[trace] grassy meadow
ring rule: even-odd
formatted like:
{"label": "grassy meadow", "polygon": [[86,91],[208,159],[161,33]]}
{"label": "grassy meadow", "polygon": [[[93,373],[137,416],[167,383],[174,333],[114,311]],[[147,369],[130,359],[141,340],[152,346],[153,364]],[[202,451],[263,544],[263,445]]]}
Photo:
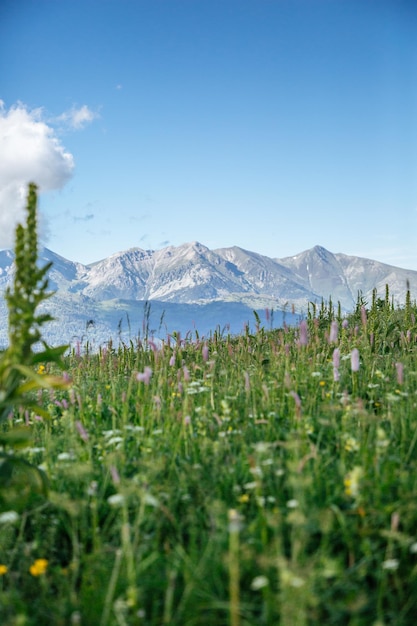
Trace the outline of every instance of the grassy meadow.
{"label": "grassy meadow", "polygon": [[[163,625],[182,626],[299,626],[320,624],[377,626],[415,624],[417,607],[417,312],[409,298],[404,309],[393,308],[388,293],[383,301],[375,296],[372,303],[358,302],[356,311],[344,320],[330,307],[312,308],[300,327],[268,331],[259,319],[257,330],[234,337],[215,332],[210,338],[168,336],[161,346],[145,340],[92,353],[72,351],[63,358],[67,388],[37,390],[37,402],[44,414],[17,407],[1,427],[3,433],[31,427],[32,441],[15,452],[32,465],[12,471],[0,491],[0,613],[2,626],[82,625],[87,626]],[[32,467],[41,467],[49,479],[48,495],[44,495]],[[37,378],[56,373],[56,364],[37,363]]]}

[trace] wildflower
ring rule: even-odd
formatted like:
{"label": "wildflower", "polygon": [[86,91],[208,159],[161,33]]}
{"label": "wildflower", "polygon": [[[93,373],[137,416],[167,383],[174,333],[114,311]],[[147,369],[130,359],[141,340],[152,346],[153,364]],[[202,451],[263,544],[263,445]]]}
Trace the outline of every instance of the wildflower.
{"label": "wildflower", "polygon": [[367,314],[366,309],[363,305],[361,308],[361,317],[362,325],[365,326],[366,326],[367,322]]}
{"label": "wildflower", "polygon": [[139,382],[143,382],[147,385],[149,384],[151,376],[152,376],[152,369],[147,366],[144,368],[144,372],[140,373],[140,372],[136,374],[136,380]]}
{"label": "wildflower", "polygon": [[38,374],[43,375],[45,372],[45,365],[41,364],[40,364],[37,371]]}
{"label": "wildflower", "polygon": [[8,571],[8,567],[6,565],[2,564],[0,564],[0,576],[1,576],[5,575]]}
{"label": "wildflower", "polygon": [[89,438],[88,434],[81,421],[77,420],[76,419],[75,425],[78,432],[80,436],[84,442],[87,442]]}
{"label": "wildflower", "polygon": [[89,486],[87,490],[87,494],[92,497],[94,497],[97,493],[98,485],[97,481],[92,481]]}
{"label": "wildflower", "polygon": [[202,349],[202,357],[205,362],[207,362],[209,357],[209,349],[207,345],[208,344],[205,344]]}
{"label": "wildflower", "polygon": [[404,367],[402,363],[401,362],[397,362],[396,365],[397,379],[397,383],[400,385],[402,385],[404,381],[403,373]]}
{"label": "wildflower", "polygon": [[268,578],[266,576],[260,575],[261,576],[257,576],[252,580],[251,585],[251,589],[254,590],[259,590],[267,586],[268,586],[269,582]]}
{"label": "wildflower", "polygon": [[109,438],[106,443],[107,446],[115,445],[119,444],[123,442],[123,437],[119,436],[115,436],[110,438]]}
{"label": "wildflower", "polygon": [[240,532],[242,519],[237,510],[231,508],[228,512],[229,528],[229,532],[232,533],[236,533]]}
{"label": "wildflower", "polygon": [[357,348],[354,348],[351,353],[351,368],[352,372],[358,372],[360,367],[359,352]]}
{"label": "wildflower", "polygon": [[378,427],[377,429],[376,436],[377,434],[376,443],[377,448],[384,449],[388,447],[390,442],[385,431],[382,427]]}
{"label": "wildflower", "polygon": [[114,485],[119,485],[120,483],[120,476],[116,467],[112,465],[109,469],[111,475],[112,481]]}
{"label": "wildflower", "polygon": [[347,329],[348,325],[348,320],[346,319],[344,319],[342,323],[342,325],[343,329]]}
{"label": "wildflower", "polygon": [[169,361],[169,365],[172,367],[174,366],[176,361],[175,354],[173,354],[170,359]]}
{"label": "wildflower", "polygon": [[239,503],[245,503],[249,502],[250,498],[249,494],[246,493],[241,495],[238,498]]}
{"label": "wildflower", "polygon": [[292,499],[288,501],[287,500],[286,506],[293,509],[298,507],[299,505],[298,501],[296,499]]}
{"label": "wildflower", "polygon": [[346,476],[344,480],[345,494],[348,496],[355,498],[359,496],[360,490],[360,482],[363,476],[363,470],[360,466],[355,466]]}
{"label": "wildflower", "polygon": [[19,514],[15,511],[11,510],[13,511],[6,511],[0,514],[0,524],[12,523],[16,522],[19,518]]}
{"label": "wildflower", "polygon": [[149,340],[147,342],[148,344],[151,348],[154,353],[157,354],[158,350],[158,346],[153,341]]}
{"label": "wildflower", "polygon": [[271,446],[272,445],[268,442],[260,441],[256,443],[255,443],[253,447],[254,447],[255,451],[260,454],[268,452]]}
{"label": "wildflower", "polygon": [[243,485],[244,489],[248,490],[255,489],[257,488],[258,484],[256,481],[250,481],[252,482],[248,482]]}
{"label": "wildflower", "polygon": [[296,391],[290,391],[290,397],[291,395],[294,399],[295,405],[297,409],[297,411],[300,411],[301,407],[301,401],[300,397]]}
{"label": "wildflower", "polygon": [[338,337],[338,323],[335,319],[331,324],[329,339],[329,343],[337,343]]}
{"label": "wildflower", "polygon": [[299,336],[299,344],[300,346],[304,346],[308,344],[308,336],[307,323],[304,319],[300,322],[299,331],[300,331]]}
{"label": "wildflower", "polygon": [[396,571],[394,570],[398,569],[399,563],[398,559],[388,559],[382,562],[382,569],[387,570]]}
{"label": "wildflower", "polygon": [[45,574],[48,566],[48,560],[46,559],[36,559],[29,569],[30,574],[35,577]]}
{"label": "wildflower", "polygon": [[356,439],[353,437],[346,434],[344,437],[344,449],[348,452],[355,452],[359,450],[359,445]]}
{"label": "wildflower", "polygon": [[322,380],[319,382],[319,386],[321,387],[324,387],[326,383],[324,380]]}
{"label": "wildflower", "polygon": [[70,461],[74,460],[75,457],[73,453],[66,452],[62,452],[57,455],[57,460],[60,461]]}
{"label": "wildflower", "polygon": [[145,493],[143,500],[144,500],[145,504],[155,507],[159,507],[159,501],[153,495],[149,493]]}
{"label": "wildflower", "polygon": [[121,494],[117,493],[112,495],[107,498],[107,502],[112,506],[114,507],[118,507],[123,505],[125,500],[124,496]]}

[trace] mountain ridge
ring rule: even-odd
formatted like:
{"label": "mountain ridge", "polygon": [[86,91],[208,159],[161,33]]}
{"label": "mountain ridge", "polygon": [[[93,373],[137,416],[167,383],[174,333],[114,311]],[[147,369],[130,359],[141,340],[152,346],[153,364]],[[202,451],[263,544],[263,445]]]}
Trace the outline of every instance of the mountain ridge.
{"label": "mountain ridge", "polygon": [[[299,313],[305,313],[309,302],[328,301],[331,296],[334,305],[339,301],[344,311],[353,310],[360,293],[366,301],[370,301],[374,289],[383,297],[386,283],[396,304],[404,304],[408,283],[412,294],[417,293],[417,271],[404,269],[370,259],[331,252],[319,245],[289,257],[273,258],[235,246],[212,250],[197,241],[175,246],[168,246],[159,250],[147,250],[137,247],[115,253],[104,259],[87,265],[68,260],[45,247],[39,251],[40,263],[53,261],[49,276],[50,286],[56,293],[48,302],[52,304],[54,317],[63,317],[74,335],[82,333],[83,320],[95,318],[99,326],[103,321],[103,332],[115,332],[115,316],[123,308],[137,314],[143,302],[153,303],[154,308],[160,310],[163,305],[172,312],[171,325],[185,323],[188,313],[197,315],[197,327],[209,332],[208,317],[213,322],[212,311],[221,311],[222,319],[217,320],[219,325],[228,324],[241,330],[244,317],[249,318],[254,310],[269,308],[276,311],[293,309]],[[4,249],[0,254],[0,293],[11,283],[13,272],[13,252]],[[0,343],[4,337],[4,318],[6,310],[4,300],[0,307],[0,318],[3,335],[0,330]],[[237,310],[240,316],[237,324]]]}

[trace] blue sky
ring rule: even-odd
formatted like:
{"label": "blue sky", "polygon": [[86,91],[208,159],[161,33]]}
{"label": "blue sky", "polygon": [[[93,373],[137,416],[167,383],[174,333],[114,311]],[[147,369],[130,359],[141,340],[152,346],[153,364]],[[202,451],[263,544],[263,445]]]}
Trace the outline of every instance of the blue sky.
{"label": "blue sky", "polygon": [[41,229],[47,246],[67,258],[88,263],[133,246],[152,249],[197,240],[211,248],[235,245],[273,257],[290,256],[319,244],[332,251],[366,257],[417,270],[417,3],[412,0],[23,0],[1,0],[0,7],[0,159],[5,166],[0,174],[0,246],[6,247],[13,223],[21,211],[23,185],[30,177],[40,184]]}

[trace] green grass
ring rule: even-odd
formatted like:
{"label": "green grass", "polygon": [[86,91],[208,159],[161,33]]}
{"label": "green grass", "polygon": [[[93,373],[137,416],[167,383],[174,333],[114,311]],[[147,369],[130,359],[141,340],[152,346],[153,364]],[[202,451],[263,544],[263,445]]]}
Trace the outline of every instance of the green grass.
{"label": "green grass", "polygon": [[[0,617],[2,626],[81,624],[85,626],[164,625],[181,626],[338,625],[414,625],[417,606],[417,328],[412,305],[396,311],[387,301],[374,300],[365,320],[360,304],[344,329],[339,319],[337,343],[328,343],[333,310],[324,308],[308,315],[308,345],[300,345],[298,328],[228,337],[215,334],[209,341],[169,339],[157,350],[148,344],[123,346],[79,357],[73,352],[63,359],[72,384],[68,390],[38,392],[38,404],[51,415],[49,420],[18,410],[2,428],[5,433],[17,422],[32,424],[34,435],[31,447],[22,449],[19,455],[47,472],[50,489],[48,499],[31,491],[26,474],[10,476],[10,489],[2,494],[0,513]],[[351,372],[352,349],[360,350],[360,371]],[[340,350],[339,382],[334,380],[333,351]],[[55,366],[47,365],[43,375],[53,374]],[[47,559],[46,569],[35,563],[37,559]],[[399,379],[397,363],[403,366],[403,380]],[[9,522],[4,512],[16,511]]]}

